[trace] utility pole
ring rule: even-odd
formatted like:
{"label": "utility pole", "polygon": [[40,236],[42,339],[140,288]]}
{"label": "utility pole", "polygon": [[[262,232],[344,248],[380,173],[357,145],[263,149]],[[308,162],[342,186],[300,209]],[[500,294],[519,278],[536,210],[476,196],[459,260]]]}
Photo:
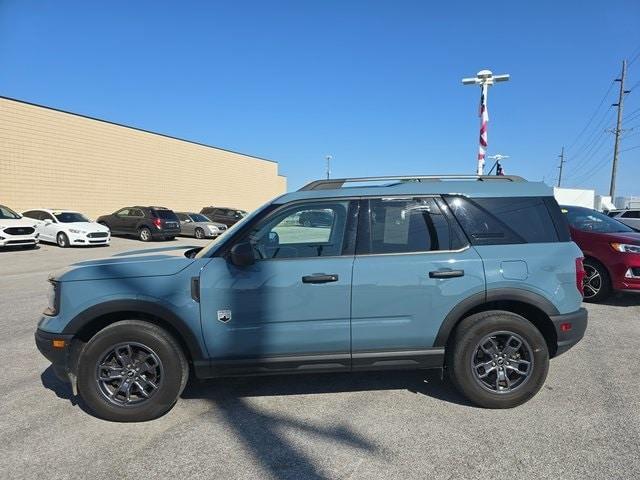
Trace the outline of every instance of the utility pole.
{"label": "utility pole", "polygon": [[330,179],[331,170],[330,167],[330,163],[332,159],[332,156],[330,155],[326,155],[325,159],[326,161],[326,178],[327,180]]}
{"label": "utility pole", "polygon": [[477,159],[477,175],[484,175],[484,169],[486,150],[488,143],[488,134],[487,129],[489,120],[487,106],[488,88],[498,82],[508,81],[511,78],[509,74],[494,75],[490,70],[482,70],[476,74],[476,77],[464,78],[462,80],[463,85],[478,85],[481,87],[480,110],[479,115],[481,119],[479,145]]}
{"label": "utility pole", "polygon": [[619,150],[620,136],[622,132],[622,115],[623,111],[624,95],[630,92],[624,90],[624,84],[626,75],[627,65],[627,61],[623,59],[621,77],[614,81],[620,82],[619,96],[618,103],[611,105],[617,107],[617,119],[616,128],[614,132],[615,138],[613,158],[611,180],[609,195],[612,201],[614,200],[618,158]]}
{"label": "utility pole", "polygon": [[562,146],[561,153],[559,156],[560,160],[559,171],[558,184],[558,188],[561,187],[562,174],[563,170],[563,164],[565,163],[564,156],[564,146]]}

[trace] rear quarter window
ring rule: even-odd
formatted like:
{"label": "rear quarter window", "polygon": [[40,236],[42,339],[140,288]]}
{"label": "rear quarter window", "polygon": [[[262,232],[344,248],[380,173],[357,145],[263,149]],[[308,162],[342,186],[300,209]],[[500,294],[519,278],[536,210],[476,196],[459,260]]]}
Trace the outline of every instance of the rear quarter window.
{"label": "rear quarter window", "polygon": [[568,233],[565,224],[554,221],[550,212],[552,208],[558,208],[555,202],[548,204],[544,197],[510,197],[478,198],[470,199],[458,196],[446,198],[447,203],[473,245],[488,245],[555,242],[568,240]]}
{"label": "rear quarter window", "polygon": [[171,210],[154,210],[154,215],[159,218],[166,220],[174,221],[178,221],[178,218],[175,213]]}

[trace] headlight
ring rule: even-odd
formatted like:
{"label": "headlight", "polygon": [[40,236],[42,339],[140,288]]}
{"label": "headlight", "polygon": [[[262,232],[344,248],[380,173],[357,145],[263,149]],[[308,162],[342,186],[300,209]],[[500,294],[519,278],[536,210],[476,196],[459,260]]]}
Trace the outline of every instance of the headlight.
{"label": "headlight", "polygon": [[69,232],[76,234],[85,234],[86,232],[86,231],[75,229],[69,229]]}
{"label": "headlight", "polygon": [[54,316],[59,313],[60,301],[60,283],[52,279],[49,279],[50,287],[48,293],[48,305],[43,314],[50,316]]}
{"label": "headlight", "polygon": [[627,244],[619,243],[610,243],[611,247],[615,250],[622,253],[633,253],[640,254],[640,245]]}
{"label": "headlight", "polygon": [[216,226],[212,225],[208,225],[209,230],[212,232],[217,232],[218,230],[218,228]]}

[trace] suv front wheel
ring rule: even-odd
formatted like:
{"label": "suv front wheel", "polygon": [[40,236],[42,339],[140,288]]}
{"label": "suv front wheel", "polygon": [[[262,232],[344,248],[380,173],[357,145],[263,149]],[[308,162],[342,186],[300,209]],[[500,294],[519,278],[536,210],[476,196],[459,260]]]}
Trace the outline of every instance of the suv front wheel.
{"label": "suv front wheel", "polygon": [[459,391],[475,404],[487,408],[510,408],[524,403],[530,399],[540,390],[547,376],[549,360],[548,348],[545,339],[533,324],[519,315],[504,311],[488,311],[469,316],[458,325],[448,352],[447,366],[453,382]]}
{"label": "suv front wheel", "polygon": [[174,405],[185,386],[188,376],[188,364],[183,351],[170,334],[156,325],[147,322],[135,320],[125,320],[109,325],[92,337],[83,349],[78,362],[77,374],[78,390],[85,403],[94,414],[106,420],[127,422],[151,420],[164,414]]}

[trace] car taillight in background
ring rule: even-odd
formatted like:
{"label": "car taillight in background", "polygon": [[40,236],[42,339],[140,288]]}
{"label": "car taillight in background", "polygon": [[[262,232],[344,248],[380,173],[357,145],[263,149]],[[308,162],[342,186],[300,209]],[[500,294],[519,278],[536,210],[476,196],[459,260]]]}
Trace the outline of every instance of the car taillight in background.
{"label": "car taillight in background", "polygon": [[584,281],[586,273],[584,267],[583,263],[584,257],[579,257],[575,259],[576,271],[576,286],[581,295],[584,296]]}
{"label": "car taillight in background", "polygon": [[157,228],[161,228],[162,226],[162,219],[158,218],[155,218],[153,222],[154,224]]}

